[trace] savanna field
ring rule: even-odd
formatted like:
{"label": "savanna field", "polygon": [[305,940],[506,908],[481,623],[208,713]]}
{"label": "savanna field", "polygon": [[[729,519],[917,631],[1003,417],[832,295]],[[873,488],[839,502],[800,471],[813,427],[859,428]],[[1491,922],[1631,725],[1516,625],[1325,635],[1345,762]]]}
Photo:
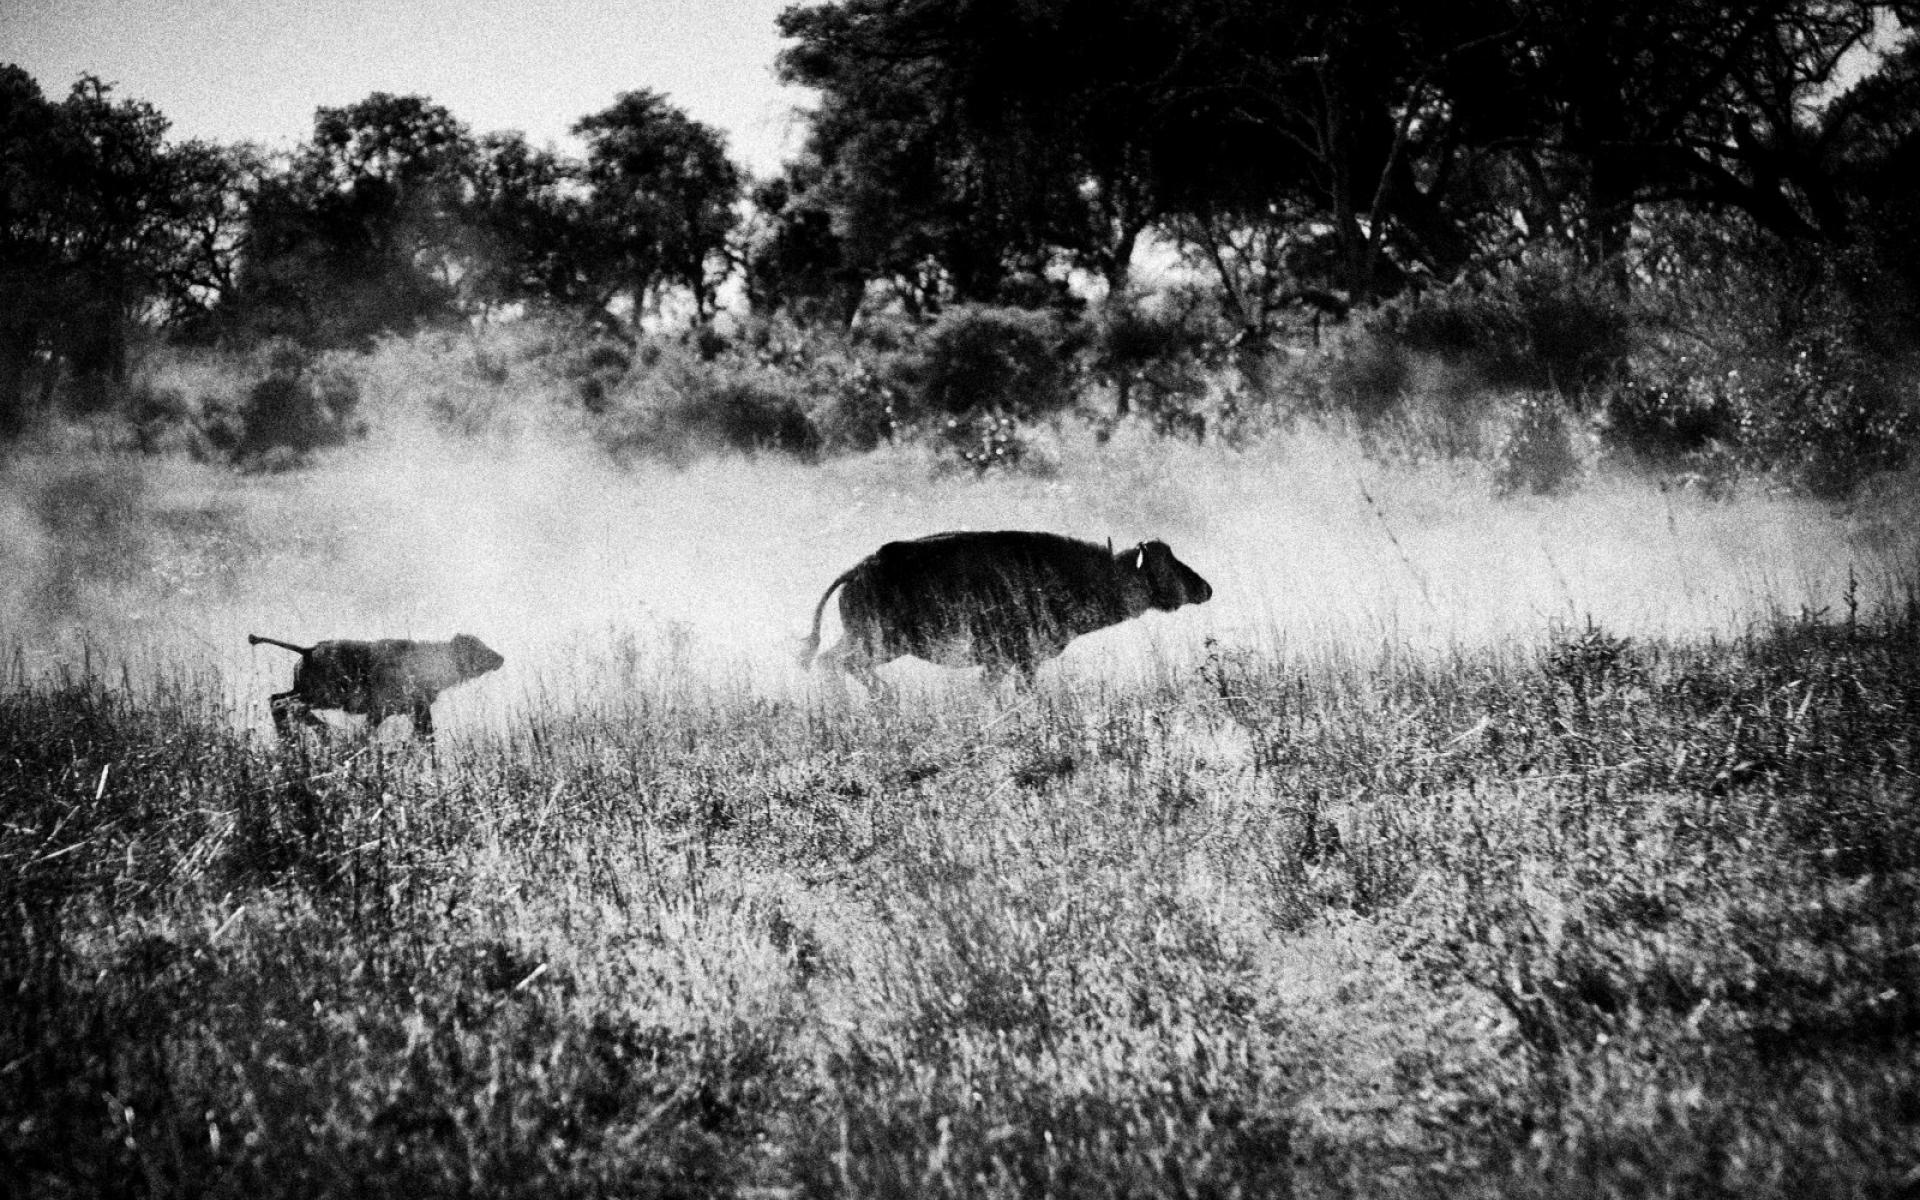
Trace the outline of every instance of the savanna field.
{"label": "savanna field", "polygon": [[[526,380],[393,346],[357,367],[365,435],[283,472],[122,450],[79,432],[10,453],[0,495],[0,640],[0,1189],[17,1196],[1890,1196],[1920,1188],[1920,812],[1914,807],[1920,660],[1912,475],[1885,478],[1842,505],[1762,486],[1680,487],[1599,458],[1559,492],[1503,491],[1474,457],[1389,452],[1346,425],[1304,421],[1196,442],[1068,418],[1031,430],[1020,469],[965,470],[914,440],[852,454],[631,456],[505,402]],[[1213,584],[1214,600],[1082,638],[1026,692],[911,662],[888,667],[894,698],[839,697],[793,661],[822,588],[880,542],[946,529],[1042,528],[1121,545],[1159,537]],[[294,659],[246,638],[482,636],[507,665],[444,696],[431,748],[392,728],[279,741],[266,710]]]}

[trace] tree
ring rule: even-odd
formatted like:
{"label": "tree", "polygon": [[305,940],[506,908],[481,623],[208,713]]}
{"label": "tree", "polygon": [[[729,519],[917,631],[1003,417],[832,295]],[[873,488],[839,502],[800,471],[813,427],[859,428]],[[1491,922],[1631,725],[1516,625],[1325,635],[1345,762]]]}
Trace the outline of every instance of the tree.
{"label": "tree", "polygon": [[1547,130],[1520,154],[1549,221],[1577,239],[1592,263],[1609,265],[1621,290],[1628,286],[1628,252],[1636,213],[1642,206],[1670,201],[1701,209],[1738,210],[1778,237],[1827,239],[1839,235],[1841,222],[1810,120],[1844,57],[1870,37],[1882,5],[1854,0],[1692,0],[1633,12],[1569,1],[1534,5],[1524,27],[1530,52],[1522,84],[1550,120]]}
{"label": "tree", "polygon": [[788,310],[804,321],[822,314],[844,328],[854,321],[865,291],[866,277],[851,263],[843,239],[835,232],[833,213],[823,201],[824,168],[817,159],[804,155],[786,164],[780,176],[754,184],[750,192],[751,224],[746,233],[742,262],[748,301],[757,312]]}
{"label": "tree", "polygon": [[[912,271],[920,254],[936,261],[958,299],[988,299],[1016,266],[1060,257],[1105,278],[1110,296],[1124,293],[1135,248],[1146,230],[1184,216],[1216,230],[1283,211],[1332,225],[1349,289],[1374,294],[1399,214],[1422,204],[1423,152],[1450,153],[1451,112],[1433,76],[1513,22],[1496,0],[1449,8],[1443,17],[1409,3],[1239,0],[981,0],[960,6],[928,0],[847,0],[788,11],[781,28],[799,43],[782,56],[783,74],[822,91],[808,152],[824,164],[824,200],[857,263],[900,276]],[[1462,256],[1460,238],[1446,239],[1429,213],[1425,252]]]}
{"label": "tree", "polygon": [[1316,276],[1289,290],[1357,304],[1394,293],[1418,276],[1443,281],[1541,238],[1571,241],[1625,285],[1636,213],[1660,202],[1740,211],[1781,236],[1831,238],[1849,219],[1813,120],[1841,62],[1895,6],[1866,0],[1685,0],[1651,9],[1566,0],[1469,0],[1444,6],[1389,0],[841,0],[788,10],[783,74],[822,91],[808,150],[824,167],[818,191],[854,264],[904,276],[924,254],[960,297],[992,290],[992,267],[1062,255],[1121,287],[1138,236],[1153,226],[1207,232],[1213,246],[1313,242]]}
{"label": "tree", "polygon": [[465,189],[474,174],[475,144],[463,125],[444,108],[422,97],[375,93],[354,105],[317,110],[313,138],[296,152],[285,173],[264,180],[251,197],[248,238],[227,318],[250,335],[281,335],[318,345],[355,345],[383,332],[401,332],[454,317],[468,250],[464,210]]}
{"label": "tree", "polygon": [[110,86],[92,76],[81,77],[61,103],[47,100],[29,74],[15,65],[0,65],[0,436],[16,435],[32,416],[27,377],[36,364],[43,369],[38,407],[47,406],[62,368],[74,379],[73,397],[84,404],[105,399],[104,386],[125,378],[129,329],[148,315],[180,306],[215,279],[231,241],[225,182],[232,160],[205,144],[167,145],[165,117],[145,102],[114,100]]}
{"label": "tree", "polygon": [[742,186],[742,174],[727,156],[723,135],[688,116],[657,93],[643,90],[621,94],[610,108],[579,120],[572,129],[589,143],[582,179],[588,190],[583,216],[601,252],[594,264],[595,279],[608,295],[624,295],[631,301],[635,325],[646,311],[657,310],[665,288],[684,287],[693,300],[696,321],[704,323],[714,312],[717,289],[729,266],[725,247],[738,218],[735,208]]}
{"label": "tree", "polygon": [[552,306],[596,320],[611,321],[606,307],[615,293],[601,278],[594,230],[587,216],[587,195],[580,180],[581,165],[548,149],[534,148],[518,133],[491,133],[480,140],[463,213],[470,240],[468,270],[461,289],[467,305],[480,311],[496,305],[522,303]]}
{"label": "tree", "polygon": [[[969,98],[981,93],[972,70],[992,19],[1012,17],[998,5],[953,5],[924,0],[851,0],[787,10],[780,19],[782,32],[797,42],[780,57],[782,77],[820,90],[822,99],[810,116],[805,156],[819,166],[804,193],[808,207],[827,213],[848,270],[864,279],[889,281],[910,312],[928,313],[949,301],[994,302],[1014,274],[1048,257],[1043,220],[1032,205],[1038,176],[1022,177],[1004,168],[1020,157],[989,141],[973,118]],[[1020,35],[1009,25],[1001,30],[1010,41]]]}

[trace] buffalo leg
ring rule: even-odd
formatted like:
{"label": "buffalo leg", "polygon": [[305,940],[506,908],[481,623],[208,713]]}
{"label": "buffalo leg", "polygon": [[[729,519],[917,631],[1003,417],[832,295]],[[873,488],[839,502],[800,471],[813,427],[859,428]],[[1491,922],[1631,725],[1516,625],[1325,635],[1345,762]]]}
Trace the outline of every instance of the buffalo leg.
{"label": "buffalo leg", "polygon": [[411,712],[414,731],[417,736],[431,741],[434,737],[434,729],[430,702],[423,699],[416,699]]}
{"label": "buffalo leg", "polygon": [[858,681],[871,696],[878,697],[891,695],[888,684],[875,671],[872,653],[864,645],[843,643],[821,655],[833,681],[832,686],[837,696],[846,698],[845,679],[849,676]]}
{"label": "buffalo leg", "polygon": [[1033,690],[1036,667],[1032,664],[991,663],[986,666],[981,682],[987,690],[997,692],[1003,683],[1011,679],[1015,693],[1023,693]]}
{"label": "buffalo leg", "polygon": [[990,688],[997,689],[1002,681],[1012,678],[1016,691],[1024,692],[1032,689],[1039,664],[1039,658],[1027,647],[1014,645],[1002,645],[984,658],[985,671],[984,682]]}

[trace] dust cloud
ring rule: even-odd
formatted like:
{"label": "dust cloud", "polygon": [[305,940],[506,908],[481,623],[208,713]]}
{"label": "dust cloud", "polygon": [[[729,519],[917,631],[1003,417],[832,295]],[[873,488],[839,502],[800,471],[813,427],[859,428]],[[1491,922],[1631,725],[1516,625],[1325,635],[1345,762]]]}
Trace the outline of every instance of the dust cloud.
{"label": "dust cloud", "polygon": [[1593,621],[1620,635],[1731,635],[1776,611],[1843,610],[1850,585],[1863,608],[1901,594],[1919,561],[1909,486],[1851,510],[1756,491],[1725,501],[1602,471],[1568,496],[1495,498],[1477,468],[1383,466],[1338,434],[1306,431],[1239,450],[1164,441],[1124,431],[1104,446],[1071,431],[1046,448],[1053,470],[988,479],[937,470],[925,451],[903,448],[811,466],[776,457],[708,459],[686,467],[616,465],[590,444],[553,435],[466,441],[418,427],[386,431],[303,472],[243,477],[215,467],[88,454],[15,456],[0,476],[0,642],[16,678],[85,659],[139,676],[218,678],[241,726],[266,727],[265,696],[288,685],[294,656],[245,642],[251,632],[303,643],[328,638],[479,636],[507,657],[502,671],[446,695],[443,724],[500,721],[530,707],[583,702],[681,679],[724,680],[774,695],[808,695],[817,685],[794,661],[820,593],[837,574],[884,541],[948,529],[1041,528],[1122,546],[1157,536],[1215,585],[1211,604],[1147,618],[1079,641],[1052,670],[1076,678],[1186,664],[1215,644],[1290,655],[1539,642],[1555,628]]}

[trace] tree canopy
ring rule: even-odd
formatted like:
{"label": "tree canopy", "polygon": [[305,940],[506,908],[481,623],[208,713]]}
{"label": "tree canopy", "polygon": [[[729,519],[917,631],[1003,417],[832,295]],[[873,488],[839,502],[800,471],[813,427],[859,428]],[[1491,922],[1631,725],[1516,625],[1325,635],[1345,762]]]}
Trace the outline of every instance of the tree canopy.
{"label": "tree canopy", "polygon": [[1820,116],[1846,59],[1890,19],[1911,20],[1913,7],[1851,0],[1700,0],[1627,8],[1569,0],[1473,0],[1441,7],[1398,0],[1111,0],[843,0],[793,7],[782,16],[784,77],[820,90],[807,153],[819,162],[809,198],[787,204],[829,213],[847,268],[924,290],[930,276],[953,299],[986,299],[1023,264],[1060,258],[1123,287],[1139,235],[1156,226],[1216,248],[1235,231],[1279,223],[1292,237],[1293,295],[1334,288],[1350,303],[1391,294],[1416,276],[1447,279],[1526,240],[1562,238],[1627,283],[1625,254],[1638,210],[1662,202],[1739,213],[1782,238],[1843,241],[1856,234],[1858,209],[1845,203]]}
{"label": "tree canopy", "polygon": [[[84,75],[61,102],[47,99],[29,75],[14,65],[0,65],[0,434],[18,431],[36,404],[43,404],[60,369],[70,372],[84,395],[98,381],[116,379],[125,372],[127,324],[151,306],[176,313],[194,310],[227,271],[235,220],[231,186],[238,169],[235,158],[203,142],[166,143],[167,120],[148,103],[114,99],[110,85]],[[40,399],[27,395],[27,371],[37,362],[46,368]]]}

